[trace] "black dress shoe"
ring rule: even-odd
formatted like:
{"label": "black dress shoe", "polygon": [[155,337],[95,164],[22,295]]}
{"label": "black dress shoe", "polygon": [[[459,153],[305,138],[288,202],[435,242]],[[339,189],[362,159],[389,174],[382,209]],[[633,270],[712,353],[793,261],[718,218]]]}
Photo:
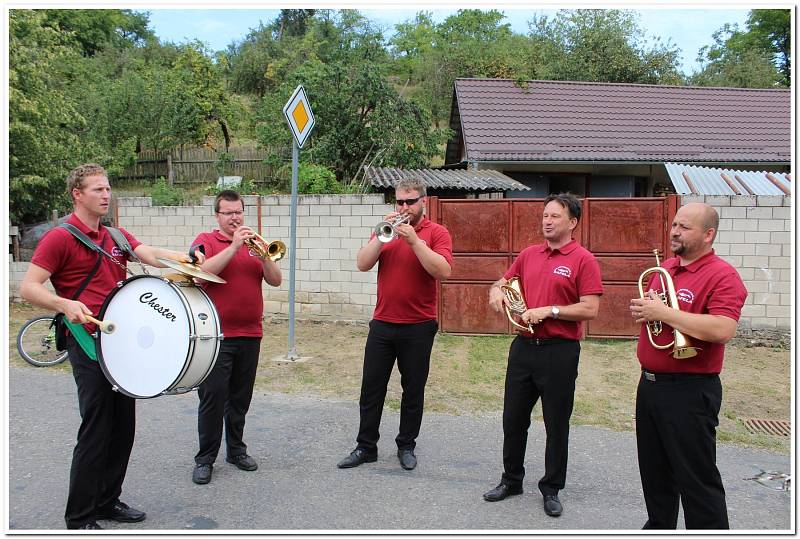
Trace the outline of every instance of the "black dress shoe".
{"label": "black dress shoe", "polygon": [[210,482],[212,476],[213,468],[213,464],[197,464],[194,469],[192,476],[192,481],[197,484],[206,484]]}
{"label": "black dress shoe", "polygon": [[563,508],[561,503],[557,495],[544,495],[543,504],[544,508],[544,512],[549,516],[553,517],[557,517],[562,514]]}
{"label": "black dress shoe", "polygon": [[143,521],[146,517],[146,513],[130,507],[126,504],[118,500],[110,506],[98,510],[97,515],[97,519],[112,520],[117,522],[132,523]]}
{"label": "black dress shoe", "polygon": [[417,464],[417,460],[415,455],[412,449],[398,449],[397,454],[402,468],[406,470],[413,470]]}
{"label": "black dress shoe", "polygon": [[226,462],[233,464],[238,468],[242,470],[249,471],[253,471],[257,470],[258,466],[257,462],[250,456],[245,453],[240,455],[234,456],[230,456],[226,457]]}
{"label": "black dress shoe", "polygon": [[511,486],[502,483],[493,489],[485,493],[482,497],[487,501],[494,502],[503,500],[509,496],[522,494],[523,490],[522,486]]}
{"label": "black dress shoe", "polygon": [[358,448],[354,450],[345,458],[336,465],[340,468],[349,468],[356,467],[364,463],[373,462],[377,461],[377,453],[369,453],[362,449]]}

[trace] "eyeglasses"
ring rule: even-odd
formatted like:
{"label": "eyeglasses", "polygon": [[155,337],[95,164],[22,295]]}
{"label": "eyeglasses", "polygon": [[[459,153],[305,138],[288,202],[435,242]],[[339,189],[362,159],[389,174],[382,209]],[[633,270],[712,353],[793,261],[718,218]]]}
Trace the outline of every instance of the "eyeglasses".
{"label": "eyeglasses", "polygon": [[413,198],[402,200],[404,199],[397,199],[396,202],[397,206],[403,206],[404,204],[408,206],[411,206],[417,203],[422,197],[416,197],[418,198]]}
{"label": "eyeglasses", "polygon": [[235,216],[239,216],[243,215],[244,211],[229,211],[225,212],[217,212],[217,214],[227,217]]}

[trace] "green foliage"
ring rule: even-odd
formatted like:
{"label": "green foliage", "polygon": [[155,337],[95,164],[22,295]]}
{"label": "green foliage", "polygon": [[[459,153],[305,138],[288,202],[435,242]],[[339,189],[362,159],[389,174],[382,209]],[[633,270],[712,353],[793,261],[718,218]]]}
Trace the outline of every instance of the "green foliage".
{"label": "green foliage", "polygon": [[746,25],[747,29],[743,31],[736,25],[725,25],[713,34],[714,44],[701,48],[697,60],[703,63],[703,68],[691,76],[690,83],[695,85],[759,88],[769,88],[778,86],[789,87],[791,83],[790,69],[791,59],[791,19],[789,10],[764,9],[750,11]]}
{"label": "green foliage", "polygon": [[[298,194],[336,194],[344,192],[344,188],[341,183],[337,180],[335,174],[328,168],[320,165],[308,163],[298,163]],[[292,163],[286,163],[278,170],[278,175],[281,180],[282,191],[287,192],[291,192]]]}
{"label": "green foliage", "polygon": [[161,176],[153,185],[151,193],[152,203],[155,206],[173,206],[182,205],[184,202],[184,192],[182,189],[169,185],[165,179]]}
{"label": "green foliage", "polygon": [[658,38],[650,45],[638,21],[638,15],[631,11],[583,9],[579,10],[561,10],[552,20],[547,17],[537,17],[530,23],[532,44],[530,60],[535,79],[566,80],[601,82],[660,84],[681,84],[681,77],[677,69],[678,49],[672,42],[662,44]]}
{"label": "green foliage", "polygon": [[446,133],[430,130],[430,117],[420,106],[399,96],[388,80],[389,57],[383,46],[381,33],[356,12],[344,10],[333,14],[324,10],[314,21],[303,39],[287,38],[299,63],[285,76],[268,81],[273,87],[262,99],[256,113],[256,137],[264,147],[276,147],[290,143],[290,133],[282,118],[282,107],[298,83],[304,85],[315,115],[316,125],[309,144],[302,152],[313,162],[324,164],[335,172],[337,180],[345,187],[352,182],[363,164],[402,166],[419,166],[439,151],[435,146],[445,140]]}

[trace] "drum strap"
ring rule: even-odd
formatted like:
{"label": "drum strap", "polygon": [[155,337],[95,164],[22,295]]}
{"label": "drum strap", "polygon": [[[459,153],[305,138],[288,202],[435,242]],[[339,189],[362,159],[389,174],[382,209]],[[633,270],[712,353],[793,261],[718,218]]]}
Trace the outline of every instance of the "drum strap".
{"label": "drum strap", "polygon": [[[71,299],[76,300],[80,295],[98,271],[102,260],[103,254],[113,260],[113,257],[72,224],[64,223],[60,225],[67,230],[83,244],[97,253],[97,259],[95,264],[92,269],[74,294]],[[56,316],[55,324],[64,324],[70,331],[78,343],[89,358],[96,361],[96,348],[94,339],[89,334],[81,324],[74,324],[68,321],[62,313]],[[132,254],[130,245],[118,229],[113,229],[117,235],[111,233],[112,238],[123,251]],[[127,248],[119,244],[118,237],[123,239]],[[107,227],[110,233],[113,227]]]}

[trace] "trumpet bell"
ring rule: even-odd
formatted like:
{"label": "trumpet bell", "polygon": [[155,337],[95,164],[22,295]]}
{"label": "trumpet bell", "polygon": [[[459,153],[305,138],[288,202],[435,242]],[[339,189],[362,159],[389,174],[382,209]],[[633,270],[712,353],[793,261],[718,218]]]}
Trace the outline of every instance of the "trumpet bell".
{"label": "trumpet bell", "polygon": [[253,255],[276,262],[284,257],[287,250],[285,245],[282,241],[278,240],[267,242],[264,238],[257,234],[252,238],[244,241]]}
{"label": "trumpet bell", "polygon": [[275,240],[268,244],[267,249],[267,256],[271,261],[276,262],[283,258],[285,255],[287,250],[284,242],[279,240]]}
{"label": "trumpet bell", "polygon": [[382,243],[387,243],[393,240],[397,237],[397,232],[396,227],[402,224],[406,224],[410,222],[411,216],[407,214],[399,214],[391,219],[382,221],[377,224],[374,230],[377,239]]}

